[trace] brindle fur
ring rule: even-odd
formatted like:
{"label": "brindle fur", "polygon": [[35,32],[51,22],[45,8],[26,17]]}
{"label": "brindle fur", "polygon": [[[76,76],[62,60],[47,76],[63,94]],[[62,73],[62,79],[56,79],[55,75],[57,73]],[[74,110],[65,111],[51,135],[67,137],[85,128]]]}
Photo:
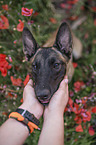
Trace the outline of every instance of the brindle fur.
{"label": "brindle fur", "polygon": [[40,100],[38,101],[44,105],[47,105],[49,102],[51,98],[58,88],[60,83],[64,77],[67,72],[67,67],[70,63],[72,52],[72,39],[71,32],[69,26],[66,22],[63,22],[60,27],[58,31],[54,45],[51,47],[39,47],[30,31],[29,32],[28,28],[24,28],[23,33],[23,40],[24,52],[27,58],[31,63],[32,69],[32,78],[34,82],[34,87],[37,99]]}

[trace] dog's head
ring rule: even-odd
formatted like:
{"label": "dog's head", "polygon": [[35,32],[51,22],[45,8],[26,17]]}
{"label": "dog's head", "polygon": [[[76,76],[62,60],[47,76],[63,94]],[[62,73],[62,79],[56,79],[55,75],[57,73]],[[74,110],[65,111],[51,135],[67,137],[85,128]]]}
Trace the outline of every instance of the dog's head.
{"label": "dog's head", "polygon": [[67,64],[70,58],[71,58],[72,50],[72,39],[70,29],[67,23],[65,22],[63,23],[62,23],[58,31],[54,45],[52,47],[48,47],[42,48],[44,47],[39,47],[30,31],[25,27],[23,31],[23,39],[24,53],[28,60],[29,61],[31,62],[32,70],[32,78],[34,82],[34,87],[36,95],[36,96],[41,104],[42,103],[43,105],[47,105],[49,102],[51,98],[54,93],[58,88],[60,83],[64,77],[65,73],[66,75],[66,70]]}

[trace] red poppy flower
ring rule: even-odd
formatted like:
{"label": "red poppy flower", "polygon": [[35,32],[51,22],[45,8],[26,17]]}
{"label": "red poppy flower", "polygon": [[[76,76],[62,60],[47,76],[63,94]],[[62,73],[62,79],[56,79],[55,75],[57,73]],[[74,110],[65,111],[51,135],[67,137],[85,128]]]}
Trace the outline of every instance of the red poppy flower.
{"label": "red poppy flower", "polygon": [[17,26],[17,31],[22,32],[24,27],[24,23],[19,19],[19,23],[20,22]]}
{"label": "red poppy flower", "polygon": [[78,0],[71,0],[66,3],[70,4],[74,4],[78,2]]}
{"label": "red poppy flower", "polygon": [[81,114],[83,123],[84,122],[92,120],[91,119],[91,113],[88,111],[83,112]]}
{"label": "red poppy flower", "polygon": [[39,12],[35,12],[34,15],[35,16],[39,15]]}
{"label": "red poppy flower", "polygon": [[6,60],[6,55],[4,54],[0,54],[0,68],[1,74],[4,78],[7,74],[7,69],[11,69],[11,65],[9,65],[9,64]]}
{"label": "red poppy flower", "polygon": [[94,19],[94,26],[96,26],[96,19]]}
{"label": "red poppy flower", "polygon": [[91,111],[93,112],[91,113],[96,113],[96,106],[94,107],[93,107]]}
{"label": "red poppy flower", "polygon": [[72,21],[79,19],[78,18],[78,16],[71,16],[69,19]]}
{"label": "red poppy flower", "polygon": [[2,7],[4,10],[8,10],[8,5],[6,4],[7,5],[2,5]]}
{"label": "red poppy flower", "polygon": [[9,27],[9,22],[7,18],[5,16],[1,15],[0,18],[1,16],[0,25],[0,29],[8,29]]}
{"label": "red poppy flower", "polygon": [[73,67],[75,68],[79,65],[77,63],[73,62]]}
{"label": "red poppy flower", "polygon": [[75,120],[77,124],[81,124],[82,122],[82,120],[80,116],[76,115],[75,119],[74,117],[74,122]]}
{"label": "red poppy flower", "polygon": [[54,24],[58,23],[57,22],[55,18],[51,18],[49,19],[51,23],[52,22]]}
{"label": "red poppy flower", "polygon": [[21,78],[20,78],[15,79],[12,75],[10,78],[11,80],[13,85],[16,86],[21,86],[22,82]]}
{"label": "red poppy flower", "polygon": [[65,3],[61,3],[60,6],[62,8],[66,8],[66,4]]}
{"label": "red poppy flower", "polygon": [[83,130],[81,124],[79,125],[75,128],[76,132],[83,132]]}
{"label": "red poppy flower", "polygon": [[16,44],[17,42],[17,40],[14,40],[13,43]]}
{"label": "red poppy flower", "polygon": [[85,85],[83,81],[78,81],[74,83],[74,88],[75,92],[79,92],[80,91],[83,86],[84,88],[84,84]]}
{"label": "red poppy flower", "polygon": [[86,32],[84,37],[86,40],[89,36],[88,32],[87,34]]}
{"label": "red poppy flower", "polygon": [[30,9],[22,7],[22,15],[27,16],[31,16],[33,12],[33,9]]}
{"label": "red poppy flower", "polygon": [[96,7],[92,7],[92,9],[95,13],[96,11]]}
{"label": "red poppy flower", "polygon": [[92,126],[91,125],[88,129],[88,133],[89,131],[90,136],[92,136],[96,133],[95,132]]}
{"label": "red poppy flower", "polygon": [[27,75],[23,83],[24,85],[25,86],[26,86],[29,80],[29,75]]}
{"label": "red poppy flower", "polygon": [[74,92],[70,90],[69,92],[69,96],[72,97],[74,96]]}
{"label": "red poppy flower", "polygon": [[23,103],[23,98],[21,98],[20,102]]}
{"label": "red poppy flower", "polygon": [[8,116],[8,113],[6,112],[2,112],[2,115]]}
{"label": "red poppy flower", "polygon": [[68,104],[71,106],[73,105],[73,101],[69,96]]}
{"label": "red poppy flower", "polygon": [[80,6],[82,7],[79,9],[84,10],[85,9],[84,6]]}

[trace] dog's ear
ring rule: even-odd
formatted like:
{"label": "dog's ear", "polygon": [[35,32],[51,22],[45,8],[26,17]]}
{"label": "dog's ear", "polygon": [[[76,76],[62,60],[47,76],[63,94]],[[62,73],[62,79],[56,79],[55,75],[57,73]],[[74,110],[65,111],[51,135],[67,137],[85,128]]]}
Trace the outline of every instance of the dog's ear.
{"label": "dog's ear", "polygon": [[57,48],[62,54],[67,56],[68,60],[71,58],[72,50],[72,37],[71,33],[70,28],[67,22],[63,22],[60,27],[57,33],[55,44],[53,46]]}
{"label": "dog's ear", "polygon": [[33,36],[27,27],[24,27],[22,35],[23,46],[23,50],[25,55],[26,56],[28,61],[30,60],[30,59],[35,53],[39,47],[35,40]]}

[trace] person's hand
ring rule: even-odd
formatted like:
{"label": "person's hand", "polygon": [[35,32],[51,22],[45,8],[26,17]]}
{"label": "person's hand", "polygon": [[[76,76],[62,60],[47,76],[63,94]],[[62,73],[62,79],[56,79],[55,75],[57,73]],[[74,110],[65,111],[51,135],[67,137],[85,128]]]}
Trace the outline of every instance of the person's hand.
{"label": "person's hand", "polygon": [[61,114],[59,113],[63,114],[64,112],[64,110],[67,104],[68,100],[68,95],[69,97],[68,90],[68,80],[66,75],[65,77],[60,84],[59,89],[55,92],[50,101],[48,105],[48,106],[45,107],[44,116],[46,116],[48,112],[49,113],[54,113],[52,114],[57,113]]}
{"label": "person's hand", "polygon": [[43,105],[40,104],[37,99],[35,95],[34,89],[33,86],[33,80],[32,82],[31,78],[25,87],[23,93],[23,103],[19,108],[25,109],[29,111],[31,113],[35,115],[35,117],[39,118],[38,119],[42,116],[43,112]]}

